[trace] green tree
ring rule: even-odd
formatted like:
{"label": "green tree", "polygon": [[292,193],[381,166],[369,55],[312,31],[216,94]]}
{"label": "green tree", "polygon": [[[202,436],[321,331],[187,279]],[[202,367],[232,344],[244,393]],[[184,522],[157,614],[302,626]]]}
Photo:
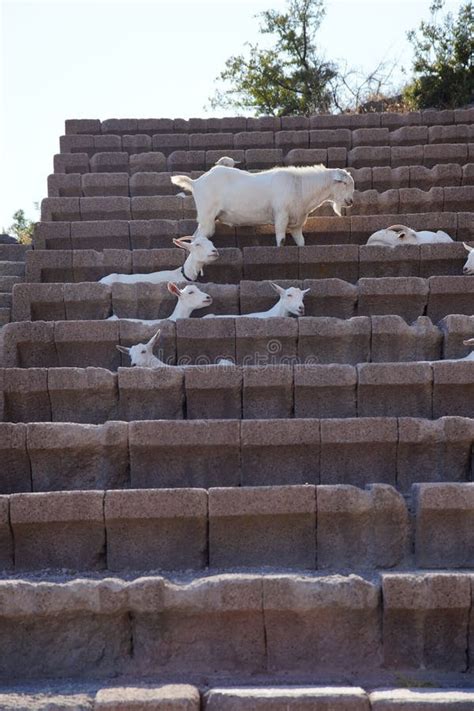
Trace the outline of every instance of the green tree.
{"label": "green tree", "polygon": [[474,18],[472,2],[464,2],[460,7],[456,18],[450,13],[438,19],[438,12],[444,7],[444,0],[434,0],[430,6],[431,20],[422,22],[417,30],[412,30],[407,36],[414,49],[413,73],[415,78],[406,88],[404,94],[407,104],[412,108],[452,108],[470,103],[474,98]]}
{"label": "green tree", "polygon": [[26,218],[25,215],[24,210],[20,209],[13,214],[14,223],[10,226],[9,231],[13,232],[19,242],[23,244],[27,244],[31,243],[33,235],[34,222]]}
{"label": "green tree", "polygon": [[331,84],[337,73],[337,67],[319,56],[315,40],[315,36],[325,15],[324,0],[287,0],[288,10],[281,13],[275,10],[267,10],[256,16],[261,18],[260,33],[273,37],[273,45],[266,50],[246,42],[248,56],[242,54],[230,57],[218,78],[229,86],[217,91],[210,101],[212,107],[233,107],[246,110],[253,109],[256,114],[283,115],[306,115],[329,111],[333,102]]}

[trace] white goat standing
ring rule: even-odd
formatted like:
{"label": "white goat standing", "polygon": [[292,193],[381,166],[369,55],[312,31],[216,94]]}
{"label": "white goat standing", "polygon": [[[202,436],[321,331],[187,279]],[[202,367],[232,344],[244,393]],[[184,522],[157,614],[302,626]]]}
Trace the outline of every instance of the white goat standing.
{"label": "white goat standing", "polygon": [[325,202],[332,203],[334,211],[340,216],[342,207],[350,207],[353,203],[354,179],[345,169],[328,169],[323,166],[301,167],[282,167],[256,173],[231,168],[223,165],[217,165],[195,180],[183,175],[171,177],[172,183],[192,192],[197,210],[198,228],[195,234],[210,237],[214,234],[216,220],[232,226],[274,224],[277,247],[282,244],[288,230],[298,246],[305,244],[302,228],[309,214]]}
{"label": "white goat standing", "polygon": [[196,281],[199,275],[203,273],[203,267],[215,261],[219,255],[212,241],[203,236],[189,237],[190,236],[173,239],[173,244],[189,253],[183,265],[174,270],[167,270],[149,273],[127,274],[123,274],[113,273],[101,278],[98,282],[103,284],[124,283],[132,284],[137,283],[161,283],[170,281],[177,282],[192,282]]}
{"label": "white goat standing", "polygon": [[166,366],[167,365],[153,354],[153,348],[160,335],[160,330],[158,330],[147,343],[139,343],[130,347],[116,345],[117,350],[129,356],[131,360],[131,366],[154,368]]}
{"label": "white goat standing", "polygon": [[446,243],[453,242],[452,238],[445,232],[441,230],[435,232],[426,230],[418,232],[410,228],[403,225],[393,225],[387,228],[377,231],[370,236],[367,241],[367,245],[394,247],[398,245],[411,244]]}
{"label": "white goat standing", "polygon": [[463,245],[468,253],[468,257],[465,263],[463,269],[463,274],[468,275],[474,274],[474,248],[467,244],[468,243],[463,242]]}
{"label": "white goat standing", "polygon": [[302,290],[296,287],[290,287],[285,289],[271,282],[271,286],[276,290],[280,297],[276,304],[266,311],[262,312],[256,312],[245,314],[216,315],[212,314],[204,316],[204,318],[259,318],[284,317],[292,315],[299,316],[303,316],[305,311],[303,300],[305,294],[311,290],[309,289]]}
{"label": "white goat standing", "polygon": [[154,325],[164,320],[172,321],[174,322],[179,319],[189,318],[194,310],[204,308],[212,304],[212,297],[208,294],[202,291],[195,285],[188,285],[181,289],[174,282],[169,282],[167,286],[169,292],[176,295],[178,300],[172,314],[164,319],[154,319],[150,320],[124,317],[120,318],[114,314],[106,320],[124,320],[143,324],[144,325]]}

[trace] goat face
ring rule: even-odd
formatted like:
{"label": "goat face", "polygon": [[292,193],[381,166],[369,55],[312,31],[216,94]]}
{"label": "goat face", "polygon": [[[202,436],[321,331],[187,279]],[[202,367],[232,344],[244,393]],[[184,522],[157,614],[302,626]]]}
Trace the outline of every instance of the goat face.
{"label": "goat face", "polygon": [[300,288],[292,287],[285,289],[276,284],[272,283],[272,287],[279,293],[280,298],[283,302],[286,312],[296,316],[303,316],[305,312],[305,309],[303,301],[305,295],[310,289],[301,290]]}
{"label": "goat face", "polygon": [[203,235],[198,235],[194,237],[185,237],[174,239],[173,241],[175,245],[187,251],[194,256],[196,262],[203,264],[208,264],[213,262],[218,258],[219,254],[212,241]]}
{"label": "goat face", "polygon": [[117,350],[129,356],[131,361],[131,366],[154,368],[164,364],[157,357],[153,355],[153,348],[160,334],[160,330],[146,343],[140,343],[130,347],[126,347],[119,345],[116,346]]}
{"label": "goat face", "polygon": [[417,244],[418,242],[416,232],[410,228],[402,225],[394,225],[388,228],[380,230],[374,233],[368,238],[367,245],[378,246],[383,246],[394,247],[400,244]]}
{"label": "goat face", "polygon": [[353,196],[355,187],[353,177],[345,170],[341,169],[337,171],[333,184],[330,202],[332,202],[333,208],[337,215],[341,216],[343,208],[344,209],[353,207]]}
{"label": "goat face", "polygon": [[175,294],[182,303],[184,305],[191,311],[203,308],[212,304],[212,297],[208,294],[202,291],[194,284],[187,285],[181,290],[177,285],[173,283],[168,283],[168,289],[171,293]]}
{"label": "goat face", "polygon": [[467,252],[469,253],[467,259],[463,268],[463,273],[466,275],[470,275],[474,274],[474,248],[463,242],[463,244]]}

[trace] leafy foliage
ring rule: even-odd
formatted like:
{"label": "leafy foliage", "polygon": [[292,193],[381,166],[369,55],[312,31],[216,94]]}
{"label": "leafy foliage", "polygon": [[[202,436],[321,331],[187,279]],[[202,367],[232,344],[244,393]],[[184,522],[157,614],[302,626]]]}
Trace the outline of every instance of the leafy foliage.
{"label": "leafy foliage", "polygon": [[14,222],[9,229],[15,236],[19,243],[24,244],[30,244],[33,236],[34,222],[26,218],[25,215],[24,210],[20,209],[13,214]]}
{"label": "leafy foliage", "polygon": [[288,11],[283,13],[271,9],[258,14],[262,21],[260,32],[274,37],[274,46],[266,50],[246,42],[249,56],[239,55],[230,57],[218,79],[230,83],[230,88],[217,92],[211,100],[211,106],[237,107],[243,109],[254,109],[256,113],[272,115],[307,115],[329,110],[332,104],[331,82],[337,74],[337,67],[318,55],[315,36],[325,15],[324,0],[288,0]]}
{"label": "leafy foliage", "polygon": [[434,0],[430,7],[431,17],[429,22],[422,21],[418,31],[413,30],[407,35],[414,49],[414,62],[413,66],[414,80],[405,90],[405,98],[411,108],[453,108],[474,101],[474,15],[472,2],[466,2],[460,6],[456,19],[450,12],[438,20],[437,13],[443,8],[444,0]]}

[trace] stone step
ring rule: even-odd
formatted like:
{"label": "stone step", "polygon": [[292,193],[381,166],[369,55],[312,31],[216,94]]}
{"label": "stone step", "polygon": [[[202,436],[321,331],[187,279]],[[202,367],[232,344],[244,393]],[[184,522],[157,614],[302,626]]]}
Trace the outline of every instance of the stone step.
{"label": "stone step", "polygon": [[[151,220],[158,219],[181,220],[194,220],[196,215],[193,197],[165,196],[124,197],[111,196],[107,197],[59,197],[42,199],[41,220],[45,222],[115,220]],[[474,203],[474,185],[461,187],[434,187],[427,191],[411,188],[394,189],[380,193],[375,190],[354,193],[354,205],[351,209],[352,215],[375,215],[438,212],[448,212],[469,210]],[[317,213],[330,215],[334,214],[331,206],[323,205]]]}
{"label": "stone step", "polygon": [[[127,172],[108,173],[59,173],[48,176],[48,197],[130,196],[130,197],[175,195],[181,189],[171,183],[172,172],[136,172],[130,178]],[[393,169],[389,167],[349,169],[359,191],[374,190],[381,192],[395,188],[417,188],[425,190],[435,187],[469,186],[474,184],[474,163],[469,163],[463,166],[453,163],[426,168],[422,166],[406,166]],[[203,172],[197,172],[191,177],[199,177]]]}
{"label": "stone step", "polygon": [[131,155],[155,151],[168,155],[175,151],[221,151],[221,155],[228,151],[238,151],[254,149],[277,149],[283,156],[292,150],[311,149],[343,148],[347,150],[370,146],[379,147],[400,147],[445,144],[468,144],[474,142],[474,124],[454,124],[449,125],[417,126],[406,126],[390,131],[387,127],[359,128],[351,130],[346,128],[326,129],[273,130],[229,132],[158,133],[150,135],[145,133],[125,134],[68,134],[60,136],[60,154],[79,153],[86,153],[91,157],[100,152],[123,152]]}
{"label": "stone step", "polygon": [[95,571],[189,571],[266,568],[326,572],[417,569],[472,569],[474,562],[474,483],[449,483],[445,484],[415,484],[412,488],[413,507],[410,511],[404,497],[388,484],[372,484],[364,489],[349,485],[260,486],[240,487],[113,490],[18,493],[0,497],[0,533],[2,544],[0,563],[2,570],[18,573],[52,570]]}
{"label": "stone step", "polygon": [[[204,268],[205,275],[199,278],[201,283],[237,284],[244,280],[293,280],[339,278],[354,284],[361,278],[408,276],[420,277],[461,275],[468,256],[462,243],[406,245],[392,249],[369,245],[310,245],[302,247],[290,246],[279,249],[272,247],[219,248],[219,259]],[[169,248],[138,250],[106,249],[101,252],[93,250],[33,250],[27,254],[26,279],[27,283],[77,283],[97,280],[111,273],[146,273],[181,268],[185,258],[182,249]]]}
{"label": "stone step", "polygon": [[450,415],[474,417],[473,390],[474,362],[435,361],[430,364],[413,362],[362,363],[357,366],[340,364],[312,364],[258,367],[250,366],[186,365],[179,368],[118,368],[118,374],[100,367],[14,368],[0,369],[0,422],[72,422],[98,424],[111,420],[195,419],[316,418],[395,417],[421,417],[429,419]]}
{"label": "stone step", "polygon": [[[0,451],[4,465],[0,474],[0,493],[119,489],[201,488],[311,484],[364,486],[376,483],[388,484],[407,494],[414,483],[472,482],[471,450],[474,439],[474,420],[451,416],[432,421],[418,418],[276,419],[234,420],[163,420],[126,422],[112,421],[97,425],[70,423],[0,423]],[[94,391],[91,400],[99,398]]]}
{"label": "stone step", "polygon": [[[195,221],[187,219],[177,220],[158,219],[128,220],[85,220],[36,223],[34,242],[35,249],[92,249],[99,251],[109,248],[130,249],[168,248],[172,246],[172,238],[193,234],[197,226]],[[387,214],[344,217],[324,216],[308,218],[304,230],[307,245],[343,244],[365,244],[370,235],[393,224],[404,224],[416,230],[444,230],[456,241],[474,241],[474,218],[472,212],[434,212],[424,213]],[[212,239],[218,248],[225,247],[275,246],[274,226],[232,228],[216,222],[216,232]],[[286,244],[293,246],[293,242],[289,236]],[[71,198],[77,207],[79,198]]]}
{"label": "stone step", "polygon": [[[0,307],[0,327],[1,327],[5,325],[11,321],[11,308],[9,307]],[[1,297],[3,295],[1,294],[0,294]]]}
{"label": "stone step", "polygon": [[[241,162],[241,167],[250,170],[258,170],[270,168],[276,165],[311,165],[321,163],[330,168],[351,167],[355,169],[385,167],[397,168],[416,165],[431,168],[439,164],[456,164],[461,166],[474,161],[474,143],[431,143],[412,145],[360,145],[351,149],[343,146],[330,146],[331,140],[327,135],[335,132],[321,131],[319,147],[309,148],[307,142],[296,141],[297,149],[291,145],[285,148],[263,147],[273,145],[273,133],[246,134],[246,143],[236,150],[229,148],[211,149],[185,149],[175,150],[171,147],[153,150],[148,146],[142,147],[131,144],[127,150],[120,150],[117,145],[112,151],[110,147],[78,146],[77,151],[55,154],[54,159],[54,174],[113,173],[161,172],[168,171],[207,171],[225,154]],[[80,136],[71,136],[72,140],[85,138]]]}
{"label": "stone step", "polygon": [[[435,324],[450,314],[469,315],[474,313],[474,280],[469,276],[432,276],[427,279],[407,277],[362,278],[355,284],[336,279],[277,280],[282,287],[299,287],[309,290],[304,301],[306,317],[329,317],[348,319],[357,316],[380,315],[398,315],[410,323],[426,314]],[[166,283],[156,284],[118,284],[108,285],[87,282],[76,284],[20,284],[13,289],[13,321],[74,321],[86,319],[97,320],[101,323],[78,326],[78,333],[92,329],[99,339],[101,333],[116,337],[118,333],[125,334],[131,325],[126,323],[124,332],[117,323],[105,321],[113,312],[120,318],[164,319],[171,314],[177,299],[168,292]],[[199,284],[199,288],[214,299],[209,307],[195,311],[195,318],[178,320],[177,333],[205,341],[214,338],[249,338],[251,333],[261,338],[266,334],[272,337],[295,338],[301,329],[298,324],[309,324],[308,335],[312,333],[312,324],[303,317],[295,318],[242,319],[246,314],[266,311],[279,300],[269,281],[242,281],[238,284]],[[144,324],[134,324],[133,333],[143,336],[147,332]],[[227,315],[228,319],[202,319],[208,313]],[[174,324],[167,321],[163,327],[173,329]],[[68,324],[63,327],[72,333],[73,325]],[[172,337],[175,331],[165,331]]]}
{"label": "stone step", "polygon": [[14,261],[10,260],[6,261],[0,261],[0,276],[24,276],[25,272],[25,261]]}
{"label": "stone step", "polygon": [[18,275],[0,275],[0,293],[11,293],[12,290],[15,284],[23,283],[25,277]]}
{"label": "stone step", "polygon": [[65,122],[65,135],[87,134],[91,135],[110,134],[123,135],[146,134],[150,136],[161,133],[208,133],[224,132],[237,133],[243,131],[329,129],[350,129],[387,127],[391,132],[403,126],[438,126],[474,123],[474,109],[437,110],[431,109],[406,113],[378,112],[361,114],[315,115],[309,117],[295,116],[274,117],[270,116],[257,117],[191,118],[186,120],[181,118],[123,119],[112,118],[101,121],[97,119],[70,119]]}
{"label": "stone step", "polygon": [[[234,574],[195,577],[173,582],[157,575],[127,580],[117,578],[95,579],[74,579],[63,582],[7,579],[1,582],[0,642],[4,651],[0,663],[0,677],[8,683],[46,678],[100,679],[114,677],[151,678],[159,667],[161,677],[180,676],[199,683],[222,682],[223,676],[254,684],[255,676],[286,674],[286,678],[302,678],[313,684],[324,678],[330,683],[339,683],[345,678],[388,670],[394,673],[450,672],[460,674],[468,670],[470,651],[468,637],[472,575],[443,572],[383,574],[379,580],[369,580],[359,576]],[[23,642],[28,632],[28,646]],[[54,635],[55,645],[48,643]]]}
{"label": "stone step", "polygon": [[24,261],[26,253],[31,249],[31,245],[15,244],[0,244],[0,262],[10,261],[17,262]]}

